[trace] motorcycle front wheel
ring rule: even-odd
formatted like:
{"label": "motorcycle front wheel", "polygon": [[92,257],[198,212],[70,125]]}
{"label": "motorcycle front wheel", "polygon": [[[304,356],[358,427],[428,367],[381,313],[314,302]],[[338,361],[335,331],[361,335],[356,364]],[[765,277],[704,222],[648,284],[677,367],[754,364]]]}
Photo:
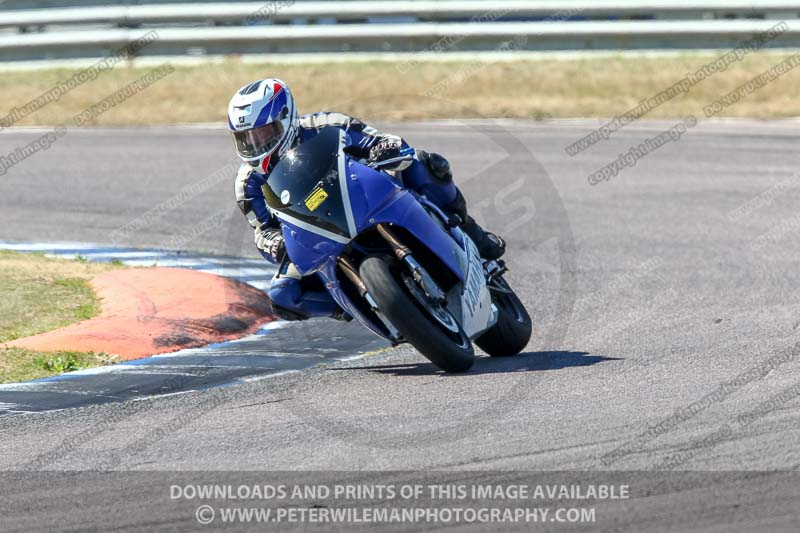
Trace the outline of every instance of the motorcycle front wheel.
{"label": "motorcycle front wheel", "polygon": [[410,343],[436,366],[448,372],[465,372],[473,365],[475,357],[470,340],[459,324],[448,310],[427,300],[399,262],[392,257],[373,256],[365,259],[359,268],[359,274],[382,314],[390,321],[406,341]]}

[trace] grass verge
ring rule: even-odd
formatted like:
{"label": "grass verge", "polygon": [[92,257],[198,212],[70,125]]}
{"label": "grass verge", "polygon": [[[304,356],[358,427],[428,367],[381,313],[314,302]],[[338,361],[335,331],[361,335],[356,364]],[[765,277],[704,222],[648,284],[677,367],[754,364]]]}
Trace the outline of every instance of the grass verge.
{"label": "grass verge", "polygon": [[[236,89],[258,77],[280,77],[293,87],[301,114],[321,110],[336,110],[369,120],[394,120],[451,117],[500,117],[523,118],[560,117],[607,117],[618,115],[673,85],[686,75],[721,55],[703,52],[677,56],[617,56],[563,60],[548,59],[493,62],[469,62],[459,61],[407,63],[382,61],[323,64],[254,64],[233,60],[181,68],[99,116],[89,125],[140,125],[197,122],[225,122],[227,102]],[[701,115],[702,108],[791,55],[761,52],[750,55],[708,78],[646,115],[652,118],[682,117],[691,114]],[[19,121],[16,125],[42,125],[71,124],[72,117],[154,68],[119,67],[70,91],[63,97]],[[795,95],[800,76],[800,69],[795,69],[724,110],[719,116],[768,118],[800,116],[800,100]],[[74,73],[70,69],[4,73],[0,80],[0,101],[20,107]],[[424,96],[434,88],[438,98]]]}
{"label": "grass verge", "polygon": [[[0,300],[0,344],[19,338],[52,330],[96,316],[100,311],[100,302],[86,281],[97,274],[118,267],[110,264],[90,263],[82,259],[74,260],[51,259],[39,254],[28,254],[0,251],[0,292],[3,296]],[[105,364],[113,361],[113,357],[107,354],[71,352],[52,352],[44,353],[13,347],[0,347],[0,383],[22,381],[50,376],[78,369]]]}
{"label": "grass verge", "polygon": [[107,365],[115,362],[115,357],[106,354],[75,352],[50,352],[44,353],[13,347],[11,348],[0,348],[0,383],[13,383],[48,377],[85,368]]}

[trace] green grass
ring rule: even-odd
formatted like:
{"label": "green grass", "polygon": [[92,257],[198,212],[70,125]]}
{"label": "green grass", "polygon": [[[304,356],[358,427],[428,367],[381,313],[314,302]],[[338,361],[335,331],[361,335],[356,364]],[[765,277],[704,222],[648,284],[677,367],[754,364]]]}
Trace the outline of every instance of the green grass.
{"label": "green grass", "polygon": [[[96,274],[119,267],[115,265],[87,262],[84,257],[76,260],[62,260],[46,258],[41,254],[28,254],[0,251],[0,321],[0,343],[60,328],[98,315],[101,310],[100,302],[87,282]],[[83,368],[105,364],[113,361],[113,357],[107,354],[68,352],[43,353],[15,347],[1,347],[0,352],[0,382],[13,382],[46,377]]]}
{"label": "green grass", "polygon": [[12,347],[8,348],[0,348],[0,383],[19,382],[48,377],[85,368],[105,365],[114,363],[116,358],[107,354],[72,352],[49,352],[45,353],[19,348]]}

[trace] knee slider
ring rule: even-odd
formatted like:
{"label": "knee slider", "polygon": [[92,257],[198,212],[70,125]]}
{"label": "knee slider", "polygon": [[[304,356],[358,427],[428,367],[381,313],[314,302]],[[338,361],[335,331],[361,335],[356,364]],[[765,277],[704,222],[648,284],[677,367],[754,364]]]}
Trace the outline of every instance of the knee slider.
{"label": "knee slider", "polygon": [[418,158],[423,162],[433,178],[442,183],[449,183],[453,181],[453,177],[449,161],[439,154],[420,151],[418,152]]}
{"label": "knee slider", "polygon": [[304,314],[297,309],[297,303],[300,296],[300,285],[298,281],[284,278],[271,286],[268,292],[269,297],[272,303],[273,311],[279,318],[286,320],[299,320],[307,318]]}

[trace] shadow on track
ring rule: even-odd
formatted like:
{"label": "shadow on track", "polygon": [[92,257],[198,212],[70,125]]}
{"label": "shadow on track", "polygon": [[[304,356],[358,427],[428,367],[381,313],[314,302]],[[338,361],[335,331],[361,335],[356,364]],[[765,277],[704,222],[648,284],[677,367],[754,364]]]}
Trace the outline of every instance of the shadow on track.
{"label": "shadow on track", "polygon": [[605,361],[614,360],[621,360],[621,358],[591,355],[587,352],[557,351],[545,351],[541,352],[524,352],[512,357],[477,357],[474,366],[467,372],[463,374],[448,374],[428,362],[421,363],[390,365],[358,366],[331,368],[330,371],[353,370],[366,370],[378,373],[400,376],[409,376],[438,374],[455,377],[466,375],[555,370],[572,367],[589,366]]}

